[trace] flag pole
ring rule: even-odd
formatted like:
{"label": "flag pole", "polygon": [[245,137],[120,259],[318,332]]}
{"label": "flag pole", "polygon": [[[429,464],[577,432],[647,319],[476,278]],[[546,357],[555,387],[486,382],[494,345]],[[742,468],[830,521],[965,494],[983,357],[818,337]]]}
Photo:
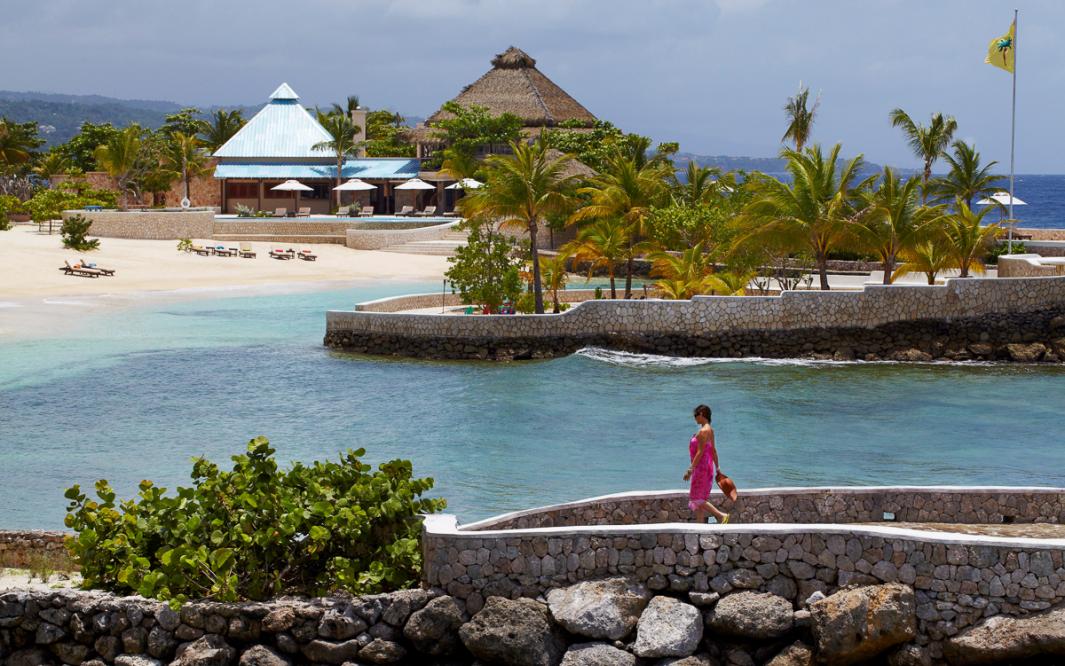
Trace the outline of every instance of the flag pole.
{"label": "flag pole", "polygon": [[1012,240],[1015,223],[1013,207],[1014,203],[1014,188],[1015,176],[1014,172],[1015,156],[1015,131],[1016,109],[1016,75],[1018,32],[1018,10],[1015,9],[1013,44],[1012,92],[1011,131],[1010,170],[1010,189],[1009,216],[1010,220],[1008,234],[1008,254],[1012,254]]}

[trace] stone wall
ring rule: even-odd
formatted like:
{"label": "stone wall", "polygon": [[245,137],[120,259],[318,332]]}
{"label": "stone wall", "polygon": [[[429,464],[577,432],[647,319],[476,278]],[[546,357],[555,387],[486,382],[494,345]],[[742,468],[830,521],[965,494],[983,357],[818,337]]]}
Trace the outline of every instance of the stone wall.
{"label": "stone wall", "polygon": [[24,531],[0,531],[0,567],[27,568],[50,563],[50,570],[70,566],[67,552],[64,545],[64,534],[60,532],[28,530]]}
{"label": "stone wall", "polygon": [[[537,598],[552,589],[610,576],[623,576],[665,593],[697,592],[723,595],[742,590],[768,592],[788,599],[798,609],[813,593],[831,594],[847,586],[899,582],[914,589],[919,641],[941,656],[943,641],[993,615],[1021,616],[1065,603],[1065,539],[1003,538],[919,530],[886,525],[796,524],[779,523],[710,525],[677,522],[616,525],[600,497],[587,512],[570,507],[567,511],[609,523],[539,528],[495,529],[489,525],[516,521],[514,517],[459,527],[452,516],[428,516],[423,537],[426,582],[478,609],[489,596]],[[1032,518],[1063,519],[1063,489],[902,489],[833,489],[824,505],[800,491],[791,501],[778,491],[765,492],[773,518],[873,518],[884,507],[896,507],[906,517],[995,519],[1004,508]],[[667,509],[648,504],[643,518],[675,513],[678,497],[663,496]],[[909,492],[916,496],[909,509],[903,499]],[[783,500],[773,510],[773,495]],[[737,507],[740,520],[749,516]],[[760,494],[747,492],[744,501]],[[759,498],[751,506],[766,506]]]}
{"label": "stone wall", "polygon": [[459,221],[447,223],[413,229],[369,229],[357,227],[348,228],[346,232],[346,244],[348,248],[364,250],[375,250],[391,246],[412,242],[434,240],[441,240],[454,231]]}
{"label": "stone wall", "polygon": [[1065,259],[1058,258],[1047,260],[1037,254],[1022,254],[1020,255],[1003,255],[998,262],[998,276],[1004,278],[1031,277],[1065,276]]}
{"label": "stone wall", "polygon": [[[208,170],[205,175],[196,177],[190,180],[189,197],[193,206],[217,207],[221,205],[221,183],[213,177],[215,161],[211,160],[208,165]],[[88,172],[77,178],[82,179],[93,189],[118,189],[114,179],[105,172]],[[184,195],[184,182],[179,179],[172,184],[170,190],[164,194],[161,204],[165,206],[178,207]],[[129,197],[128,204],[132,206],[151,206],[155,204],[152,193],[143,193],[139,198]],[[56,175],[51,177],[50,182],[55,185],[71,179],[70,175]]]}
{"label": "stone wall", "polygon": [[1065,241],[1065,228],[1058,228],[1054,229],[1046,228],[1018,228],[1016,233],[1030,236],[1034,240],[1048,240]]}
{"label": "stone wall", "polygon": [[523,359],[563,355],[588,346],[683,356],[739,357],[744,356],[916,360],[948,359],[1062,360],[1065,348],[1065,278],[1032,278],[1018,279],[949,279],[945,285],[871,285],[859,292],[796,291],[768,297],[697,297],[689,301],[589,301],[558,315],[522,315],[502,317],[476,317],[348,311],[328,311],[325,345],[361,352],[433,358]]}
{"label": "stone wall", "polygon": [[[407,295],[387,298],[357,304],[354,309],[359,312],[397,312],[438,307],[455,307],[463,305],[462,299],[460,294],[450,292],[433,294],[428,293]],[[560,301],[567,303],[577,303],[596,299],[596,293],[595,289],[569,289],[560,292]],[[545,307],[551,308],[550,302],[545,302]],[[545,301],[550,297],[545,293]]]}
{"label": "stone wall", "polygon": [[210,209],[205,210],[165,210],[119,211],[112,210],[96,211],[73,210],[63,211],[64,220],[73,215],[80,215],[93,221],[88,235],[96,237],[166,240],[175,240],[184,238],[201,239],[210,239],[213,233],[215,212]]}

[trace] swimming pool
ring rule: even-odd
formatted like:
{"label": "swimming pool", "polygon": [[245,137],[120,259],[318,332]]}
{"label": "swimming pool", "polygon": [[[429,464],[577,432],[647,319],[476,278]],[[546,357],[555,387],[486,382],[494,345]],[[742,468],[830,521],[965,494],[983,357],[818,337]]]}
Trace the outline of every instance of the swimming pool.
{"label": "swimming pool", "polygon": [[333,222],[358,224],[391,223],[417,223],[424,226],[457,222],[462,218],[437,216],[425,217],[386,215],[376,215],[369,217],[341,217],[333,215],[312,215],[304,217],[241,217],[231,214],[215,215],[216,220],[225,222],[272,223],[282,222],[289,223],[297,223],[312,222],[316,223]]}

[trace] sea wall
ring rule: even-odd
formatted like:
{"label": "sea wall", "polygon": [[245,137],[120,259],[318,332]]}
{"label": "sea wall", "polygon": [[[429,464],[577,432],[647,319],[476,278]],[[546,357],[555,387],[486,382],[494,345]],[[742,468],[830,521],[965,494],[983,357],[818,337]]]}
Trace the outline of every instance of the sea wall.
{"label": "sea wall", "polygon": [[348,248],[363,250],[375,250],[395,245],[412,242],[444,239],[450,233],[454,232],[459,220],[447,223],[411,229],[402,227],[382,229],[365,228],[360,226],[353,227],[346,229],[346,244]]}
{"label": "sea wall", "polygon": [[[360,312],[398,312],[438,307],[455,307],[463,305],[461,294],[447,292],[434,294],[430,293],[415,294],[392,297],[357,304],[354,310]],[[567,303],[577,303],[596,299],[596,289],[569,289],[560,292],[560,301]],[[546,307],[551,308],[549,296],[545,295]]]}
{"label": "sea wall", "polygon": [[[711,499],[743,520],[766,510],[773,523],[702,525],[681,521],[683,493],[629,494],[549,507],[459,527],[452,516],[428,516],[423,537],[426,585],[442,588],[475,610],[491,596],[536,598],[555,588],[610,576],[623,576],[662,593],[708,593],[723,595],[744,590],[767,592],[786,598],[799,609],[813,593],[831,594],[849,586],[900,582],[915,591],[918,642],[941,657],[943,641],[993,615],[1022,616],[1065,603],[1065,538],[1012,538],[929,531],[883,522],[883,509],[896,508],[898,516],[932,522],[1003,521],[1005,516],[1060,522],[1065,519],[1064,489],[912,488],[838,489],[744,491],[735,508],[718,495]],[[564,526],[502,528],[507,525],[554,523],[564,515],[580,519]],[[827,517],[833,521],[872,519],[876,524],[818,524]],[[627,523],[628,518],[671,522]]]}
{"label": "sea wall", "polygon": [[1057,258],[1046,260],[1040,254],[1024,254],[1022,255],[1003,255],[998,262],[998,276],[1003,278],[1060,276],[1065,276],[1065,259]]}
{"label": "sea wall", "polygon": [[30,530],[21,531],[0,531],[0,567],[27,568],[49,565],[52,570],[57,566],[69,566],[69,559],[64,543],[65,535],[61,532]]}
{"label": "sea wall", "polygon": [[794,291],[767,297],[698,296],[690,301],[643,300],[586,302],[558,315],[521,315],[501,317],[471,317],[355,311],[328,311],[324,345],[364,353],[433,358],[510,359],[541,358],[567,354],[587,346],[684,356],[743,357],[812,357],[873,360],[996,359],[1023,361],[1061,361],[1065,353],[1065,276],[1015,279],[977,278],[947,280],[946,285],[871,285],[859,292]]}
{"label": "sea wall", "polygon": [[165,240],[175,240],[185,238],[208,239],[212,236],[215,212],[212,208],[203,210],[167,210],[121,211],[109,210],[99,211],[67,210],[62,213],[64,220],[74,215],[80,215],[93,221],[88,234],[95,237]]}

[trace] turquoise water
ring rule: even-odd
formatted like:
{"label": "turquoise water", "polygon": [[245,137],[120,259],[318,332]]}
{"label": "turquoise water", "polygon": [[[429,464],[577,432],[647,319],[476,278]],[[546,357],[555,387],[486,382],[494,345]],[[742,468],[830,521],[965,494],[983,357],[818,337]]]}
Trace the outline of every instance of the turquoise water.
{"label": "turquoise water", "polygon": [[711,362],[594,352],[550,361],[509,364],[424,362],[353,357],[323,349],[324,311],[391,294],[433,290],[434,284],[393,284],[310,293],[187,301],[123,310],[88,320],[75,334],[0,344],[0,528],[56,528],[62,525],[65,486],[108,478],[127,496],[142,477],[170,486],[188,481],[189,458],[198,454],[224,461],[254,435],[267,434],[285,460],[331,457],[343,448],[364,446],[372,463],[399,456],[413,459],[417,474],[434,476],[438,490],[464,522],[508,510],[617,491],[682,487],[693,406],[703,401],[713,405],[722,465],[741,487],[811,484],[951,483],[1065,485],[1065,370],[1033,367]]}

